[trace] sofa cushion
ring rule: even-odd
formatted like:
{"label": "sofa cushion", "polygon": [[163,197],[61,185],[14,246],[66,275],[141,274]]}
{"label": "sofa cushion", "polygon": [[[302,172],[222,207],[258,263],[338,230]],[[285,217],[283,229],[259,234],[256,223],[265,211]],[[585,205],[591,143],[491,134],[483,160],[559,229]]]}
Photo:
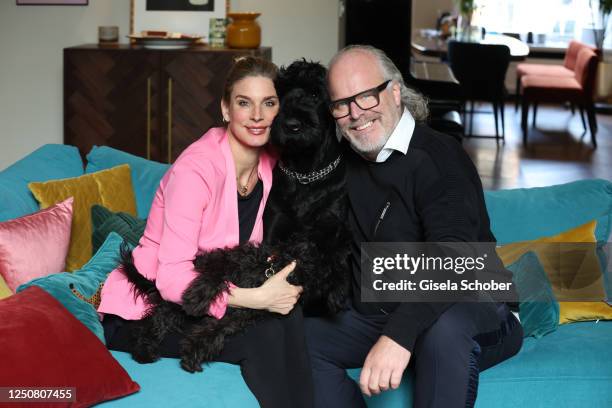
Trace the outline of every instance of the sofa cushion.
{"label": "sofa cushion", "polygon": [[147,218],[153,199],[155,193],[163,176],[171,165],[156,162],[132,155],[107,146],[94,146],[87,156],[87,160],[86,173],[90,173],[113,167],[122,164],[129,164],[131,169],[132,180],[135,192],[137,209],[137,214],[139,218]]}
{"label": "sofa cushion", "polygon": [[140,219],[124,212],[114,212],[109,210],[103,206],[99,205],[94,205],[91,209],[91,216],[93,232],[92,233],[92,249],[94,254],[102,244],[110,232],[114,232],[121,236],[128,243],[133,246],[137,245],[144,232],[146,225],[146,220]]}
{"label": "sofa cushion", "polygon": [[560,319],[559,323],[562,324],[571,323],[580,321],[605,320],[612,320],[612,305],[602,301],[600,302],[559,302],[560,310]]}
{"label": "sofa cushion", "polygon": [[610,364],[612,360],[612,348],[609,343],[612,338],[612,322],[582,322],[561,326],[554,332],[539,339],[526,338],[520,352],[512,358],[496,366],[481,373],[476,408],[494,407],[498,408],[531,407],[609,407],[612,400],[612,370]]}
{"label": "sofa cushion", "polygon": [[[583,322],[559,327],[557,331],[539,339],[531,337],[525,339],[521,351],[514,357],[481,373],[476,408],[513,408],[517,406],[534,407],[579,407],[583,406],[600,407],[608,406],[612,395],[612,371],[609,364],[612,359],[612,349],[609,345],[609,340],[612,336],[612,322]],[[164,359],[152,364],[142,365],[134,362],[128,353],[112,351],[114,357],[141,386],[141,393],[101,405],[109,408],[163,406],[193,406],[201,403],[202,398],[206,398],[207,406],[256,408],[258,404],[244,383],[238,366],[222,363],[213,363],[206,367],[203,373],[190,374],[181,370],[177,359]],[[410,369],[405,375],[400,388],[366,399],[368,408],[396,408],[412,406],[413,379]],[[361,369],[349,369],[347,374],[358,381]]]}
{"label": "sofa cushion", "polygon": [[39,210],[38,203],[28,188],[28,183],[35,181],[43,181],[61,178],[76,177],[83,174],[83,163],[76,147],[56,144],[46,144],[0,172],[0,196],[3,200],[0,204],[0,222],[30,214]]}
{"label": "sofa cushion", "polygon": [[256,408],[260,406],[242,378],[239,366],[223,363],[214,363],[204,366],[203,372],[192,374],[181,369],[178,359],[163,358],[153,364],[140,364],[133,360],[129,353],[114,351],[110,352],[141,387],[141,392],[129,397],[101,404],[100,407],[126,408],[139,407],[195,407],[199,406],[216,407],[227,407]]}
{"label": "sofa cushion", "polygon": [[[111,351],[112,355],[141,386],[141,392],[130,397],[104,403],[100,405],[110,408],[122,408],[164,406],[186,407],[195,406],[226,407],[257,408],[259,404],[248,388],[242,377],[239,366],[225,363],[212,363],[205,366],[202,373],[190,374],[181,369],[177,359],[163,358],[152,364],[143,365],[134,361],[128,353],[116,351]],[[369,407],[375,407],[379,408],[412,406],[412,376],[408,373],[399,389],[389,391],[371,398],[367,398]],[[347,370],[351,377],[358,380],[360,369]],[[206,398],[206,404],[202,405],[202,398]]]}
{"label": "sofa cushion", "polygon": [[8,287],[8,286],[0,274],[0,300],[8,297],[12,295],[13,293]]}
{"label": "sofa cushion", "polygon": [[[609,345],[612,337],[612,322],[583,322],[559,327],[557,331],[538,339],[532,337],[524,339],[523,347],[516,356],[482,372],[479,379],[479,387],[475,408],[553,407],[607,407],[612,399],[612,371],[609,363],[612,359],[612,349]],[[399,389],[392,392],[386,392],[366,400],[369,408],[398,408],[412,405],[413,380],[410,371],[405,376]],[[353,379],[359,379],[360,369],[347,370]]]}
{"label": "sofa cushion", "polygon": [[597,220],[597,228],[595,234],[598,242],[607,243],[612,227],[612,182],[599,179],[593,179],[546,187],[492,191],[486,191],[485,196],[488,213],[491,221],[491,228],[497,240],[501,244],[531,240],[546,236],[551,236],[584,224],[592,220]]}
{"label": "sofa cushion", "polygon": [[73,210],[73,197],[69,198],[53,206],[28,215],[0,223],[0,272],[11,291],[15,291],[19,285],[28,281],[64,270],[66,257],[70,241]]}
{"label": "sofa cushion", "polygon": [[[545,237],[535,240],[509,244],[496,249],[505,265],[513,261],[527,251],[532,251],[537,254],[560,305],[559,324],[582,320],[612,319],[612,307],[601,301],[607,298],[606,289],[606,279],[609,272],[606,268],[605,254],[602,250],[601,245],[596,243],[595,231],[597,226],[594,220],[583,225],[550,237]],[[590,300],[580,302],[577,300]]]}
{"label": "sofa cushion", "polygon": [[519,308],[520,319],[525,337],[532,336],[539,338],[556,330],[558,326],[560,311],[559,306],[545,272],[538,259],[537,255],[532,252],[528,252],[506,268],[513,273],[513,281],[519,296],[520,303]]}
{"label": "sofa cushion", "polygon": [[52,404],[59,407],[87,407],[102,401],[124,396],[138,391],[139,387],[110,354],[104,345],[66,309],[55,299],[39,287],[32,287],[20,293],[0,301],[0,359],[2,366],[0,373],[0,383],[4,387],[73,387],[77,400],[71,403]]}
{"label": "sofa cushion", "polygon": [[551,284],[557,300],[562,301],[589,300],[600,301],[606,298],[604,283],[604,278],[597,251],[597,245],[595,235],[596,223],[592,221],[583,225],[550,237],[543,237],[536,240],[514,243],[497,248],[497,252],[505,265],[515,260],[519,256],[531,250],[537,254]]}
{"label": "sofa cushion", "polygon": [[77,270],[85,264],[92,254],[91,239],[91,221],[90,214],[91,206],[95,204],[101,204],[114,211],[122,211],[135,215],[136,210],[129,166],[124,165],[74,178],[48,181],[41,183],[30,183],[29,187],[43,209],[70,196],[74,196],[74,214],[70,247],[66,261],[66,271],[72,271]]}
{"label": "sofa cushion", "polygon": [[81,269],[71,273],[66,272],[58,273],[41,278],[33,280],[17,288],[17,293],[33,286],[38,286],[45,290],[59,301],[77,318],[85,325],[104,343],[104,332],[97,313],[97,305],[93,305],[84,299],[90,299],[94,303],[99,293],[100,284],[105,281],[108,274],[117,267],[119,260],[119,251],[123,240],[118,234],[111,232],[94,256]]}

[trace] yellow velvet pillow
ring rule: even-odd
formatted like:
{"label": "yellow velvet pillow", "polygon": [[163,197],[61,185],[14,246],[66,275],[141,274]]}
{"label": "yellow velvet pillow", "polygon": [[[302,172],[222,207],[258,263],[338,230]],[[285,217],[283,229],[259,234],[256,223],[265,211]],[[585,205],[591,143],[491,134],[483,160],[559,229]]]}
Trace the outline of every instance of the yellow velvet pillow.
{"label": "yellow velvet pillow", "polygon": [[2,276],[0,274],[0,299],[3,299],[8,297],[12,295],[13,294],[11,290],[8,287]]}
{"label": "yellow velvet pillow", "polygon": [[[596,221],[591,222],[550,237],[545,237],[535,240],[509,244],[496,249],[505,266],[511,264],[520,258],[525,252],[532,251],[536,253],[549,280],[553,291],[558,300],[577,299],[592,300],[594,301],[560,301],[560,324],[582,320],[612,319],[612,307],[601,301],[606,298],[603,276],[596,250],[596,239],[595,235]],[[549,245],[555,243],[566,243],[563,245]],[[605,313],[606,308],[610,310]]]}
{"label": "yellow velvet pillow", "polygon": [[559,302],[560,308],[560,324],[582,321],[599,320],[612,320],[612,307],[608,303],[601,301],[603,302]]}
{"label": "yellow velvet pillow", "polygon": [[136,206],[129,165],[125,164],[113,168],[77,177],[43,182],[33,182],[28,185],[31,191],[40,204],[41,209],[46,208],[69,197],[74,197],[73,210],[73,216],[70,245],[66,262],[66,269],[71,272],[80,268],[92,257],[92,229],[90,211],[93,205],[98,204],[116,212],[125,212],[132,215],[136,215]]}

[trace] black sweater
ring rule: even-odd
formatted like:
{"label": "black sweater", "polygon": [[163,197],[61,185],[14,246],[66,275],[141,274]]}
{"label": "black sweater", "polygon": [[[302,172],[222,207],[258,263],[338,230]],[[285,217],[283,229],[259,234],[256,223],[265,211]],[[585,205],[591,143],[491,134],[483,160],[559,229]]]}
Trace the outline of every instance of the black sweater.
{"label": "black sweater", "polygon": [[[454,139],[417,124],[406,155],[396,151],[383,163],[368,162],[348,148],[347,153],[347,188],[350,201],[349,222],[353,235],[351,262],[353,274],[353,305],[360,312],[366,314],[379,314],[383,312],[391,315],[383,331],[384,334],[412,352],[417,337],[433,324],[452,303],[361,303],[360,298],[360,242],[456,242],[494,242],[495,238],[491,231],[481,182],[475,167],[461,145]],[[383,220],[379,222],[379,217],[387,206]]]}

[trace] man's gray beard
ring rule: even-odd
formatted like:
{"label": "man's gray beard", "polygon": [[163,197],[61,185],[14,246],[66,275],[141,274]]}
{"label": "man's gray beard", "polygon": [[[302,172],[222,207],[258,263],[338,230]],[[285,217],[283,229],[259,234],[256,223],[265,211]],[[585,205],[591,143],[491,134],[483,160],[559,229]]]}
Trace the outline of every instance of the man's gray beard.
{"label": "man's gray beard", "polygon": [[365,142],[355,143],[353,139],[345,136],[349,142],[353,150],[359,154],[366,159],[374,161],[379,152],[380,152],[386,143],[390,136],[389,135],[381,139],[378,143],[367,143]]}

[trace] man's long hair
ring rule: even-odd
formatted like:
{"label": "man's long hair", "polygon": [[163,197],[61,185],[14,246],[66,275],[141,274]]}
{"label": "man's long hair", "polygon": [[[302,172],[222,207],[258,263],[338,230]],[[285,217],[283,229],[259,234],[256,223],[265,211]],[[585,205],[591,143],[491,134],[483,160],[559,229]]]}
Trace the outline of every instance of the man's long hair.
{"label": "man's long hair", "polygon": [[339,51],[331,60],[329,64],[330,69],[336,61],[347,52],[358,51],[368,53],[374,56],[380,65],[383,76],[387,80],[391,80],[400,85],[402,106],[408,110],[416,121],[425,121],[429,114],[427,102],[423,95],[412,89],[406,86],[402,74],[390,58],[381,50],[369,45],[350,45]]}

